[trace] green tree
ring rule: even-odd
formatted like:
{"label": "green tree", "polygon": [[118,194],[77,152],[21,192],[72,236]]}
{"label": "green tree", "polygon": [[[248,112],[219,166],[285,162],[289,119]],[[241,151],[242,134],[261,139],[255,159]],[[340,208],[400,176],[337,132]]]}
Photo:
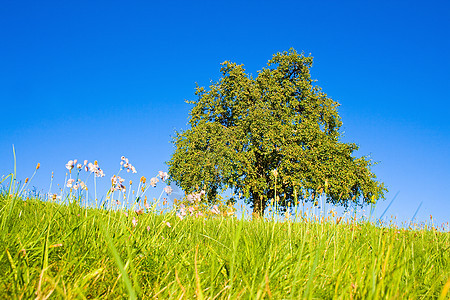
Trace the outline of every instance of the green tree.
{"label": "green tree", "polygon": [[339,142],[341,121],[337,111],[338,103],[327,96],[311,77],[310,70],[314,59],[292,49],[288,52],[276,53],[255,79],[245,73],[244,66],[226,61],[222,64],[220,81],[210,84],[209,89],[196,86],[197,100],[187,102],[193,104],[189,119],[190,129],[176,133],[173,142],[176,148],[168,164],[171,178],[188,193],[204,189],[209,201],[217,201],[220,192],[228,188],[253,207],[253,214],[262,215],[269,201],[275,198],[280,208],[285,208],[296,201],[315,201],[319,195],[324,194],[327,202],[346,206],[352,202],[360,205],[382,199],[386,190],[370,169],[372,162],[366,157],[357,158],[351,155],[359,147],[352,143]]}

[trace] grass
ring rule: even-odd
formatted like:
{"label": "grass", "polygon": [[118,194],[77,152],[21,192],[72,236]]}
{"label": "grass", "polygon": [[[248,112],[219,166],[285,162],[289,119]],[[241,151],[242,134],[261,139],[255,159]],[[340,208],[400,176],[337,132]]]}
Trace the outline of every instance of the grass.
{"label": "grass", "polygon": [[[66,166],[70,171],[59,194],[51,194],[51,188],[47,196],[33,196],[25,191],[31,180],[26,179],[22,186],[16,182],[15,172],[0,180],[0,185],[9,180],[9,186],[0,191],[0,290],[0,298],[29,299],[65,298],[88,299],[98,298],[117,299],[372,299],[449,299],[450,279],[450,232],[427,225],[397,228],[394,224],[380,226],[366,219],[343,219],[333,213],[326,218],[300,212],[292,219],[279,219],[271,206],[265,218],[236,218],[227,206],[210,206],[200,203],[202,193],[189,195],[194,204],[161,210],[159,199],[147,204],[146,191],[158,182],[157,176],[148,181],[142,176],[136,190],[132,192],[132,182],[125,188],[125,180],[118,176],[121,170],[136,171],[126,158],[122,157],[120,171],[112,179],[112,186],[98,207],[95,178],[105,176],[96,162],[82,165],[70,160]],[[89,197],[87,185],[93,175],[95,208],[87,204]],[[167,174],[159,171],[159,176],[164,183]],[[125,203],[131,200],[131,205],[141,201],[131,209]],[[164,191],[170,195],[171,189],[165,186]],[[39,168],[38,164],[32,178]]]}
{"label": "grass", "polygon": [[67,204],[33,198],[26,199],[5,191],[0,197],[0,298],[72,298],[145,299],[149,298],[168,299],[331,299],[447,299],[450,285],[450,233],[428,228],[412,230],[377,226],[367,221],[338,221],[333,218],[292,222],[276,222],[266,219],[246,220],[233,217],[199,218],[188,217],[181,220],[172,213],[149,212],[139,215],[132,211],[99,209],[82,207],[74,202]]}

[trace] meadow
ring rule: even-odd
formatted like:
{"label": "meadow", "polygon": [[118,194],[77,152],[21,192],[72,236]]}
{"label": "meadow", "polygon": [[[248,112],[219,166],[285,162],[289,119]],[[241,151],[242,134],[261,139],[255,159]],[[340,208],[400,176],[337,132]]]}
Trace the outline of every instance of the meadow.
{"label": "meadow", "polygon": [[[277,219],[274,214],[254,219],[233,214],[224,206],[202,206],[197,195],[163,211],[156,208],[162,197],[144,203],[146,187],[156,184],[156,177],[148,181],[142,177],[136,190],[125,189],[124,180],[118,175],[110,180],[112,185],[105,198],[110,200],[109,206],[89,205],[83,202],[88,190],[76,176],[77,164],[67,166],[71,172],[59,194],[34,197],[25,192],[29,179],[20,186],[12,173],[4,178],[0,201],[0,298],[36,299],[91,299],[95,298],[114,299],[385,299],[449,299],[450,277],[450,233],[431,224],[411,227],[378,224],[370,220],[338,216],[333,212],[321,217],[309,214],[297,207],[291,218]],[[98,164],[94,163],[85,172],[100,176]],[[137,201],[135,206],[124,206],[120,199]],[[133,171],[131,166],[121,167]],[[165,175],[160,173],[162,182]]]}

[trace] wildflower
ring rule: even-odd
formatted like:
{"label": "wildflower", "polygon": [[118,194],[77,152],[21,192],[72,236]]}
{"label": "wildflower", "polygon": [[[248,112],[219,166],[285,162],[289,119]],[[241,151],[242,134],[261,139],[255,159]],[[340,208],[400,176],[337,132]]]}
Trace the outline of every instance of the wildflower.
{"label": "wildflower", "polygon": [[70,188],[71,188],[73,184],[75,181],[74,179],[68,179],[66,186]]}
{"label": "wildflower", "polygon": [[136,227],[138,222],[134,217],[133,217],[132,221],[133,227]]}
{"label": "wildflower", "polygon": [[127,212],[123,212],[126,217],[128,217],[128,213]]}
{"label": "wildflower", "polygon": [[86,184],[82,181],[80,183],[80,188],[86,190],[87,190],[87,188]]}
{"label": "wildflower", "polygon": [[220,210],[219,212],[218,207],[219,206],[215,205],[212,207],[212,212],[215,214],[220,214]]}
{"label": "wildflower", "polygon": [[74,190],[78,190],[79,186],[79,184],[77,183],[73,186]]}
{"label": "wildflower", "polygon": [[168,222],[166,222],[166,226],[171,227],[171,224]]}
{"label": "wildflower", "polygon": [[77,164],[77,160],[76,158],[73,162],[74,166],[75,165]]}
{"label": "wildflower", "polygon": [[147,228],[147,231],[150,231],[151,227],[150,229],[150,226],[147,226],[146,230]]}
{"label": "wildflower", "polygon": [[116,191],[119,190],[124,192],[126,191],[126,187],[123,185],[124,179],[119,176],[113,175],[111,178],[112,188],[111,186],[112,191]]}
{"label": "wildflower", "polygon": [[168,176],[167,172],[160,171],[159,170],[158,175],[161,179],[163,181],[167,180],[169,178],[169,174]]}
{"label": "wildflower", "polygon": [[275,178],[276,177],[278,176],[278,172],[277,169],[273,169],[275,170],[272,170],[272,174]]}
{"label": "wildflower", "polygon": [[36,169],[37,171],[40,167],[40,163],[37,163]]}
{"label": "wildflower", "polygon": [[194,196],[192,194],[188,194],[190,195],[187,195],[187,200],[192,203],[194,202]]}
{"label": "wildflower", "polygon": [[66,167],[69,171],[73,169],[74,165],[74,162],[71,160],[70,159],[66,165]]}
{"label": "wildflower", "polygon": [[185,215],[186,217],[186,212],[183,206],[182,208],[181,206],[180,211],[180,215],[184,217]]}
{"label": "wildflower", "polygon": [[129,183],[130,187],[132,184],[132,180],[130,180]]}
{"label": "wildflower", "polygon": [[84,160],[84,166],[86,166],[88,162],[88,160]]}
{"label": "wildflower", "polygon": [[29,179],[28,176],[25,180],[25,184],[28,183]]}
{"label": "wildflower", "polygon": [[181,221],[184,217],[181,215],[181,214],[177,212],[176,215]]}
{"label": "wildflower", "polygon": [[192,203],[195,201],[200,201],[202,196],[206,194],[207,193],[203,190],[198,193],[194,193],[187,195],[187,200]]}
{"label": "wildflower", "polygon": [[169,196],[171,194],[173,190],[170,186],[166,186],[164,189],[164,190]]}
{"label": "wildflower", "polygon": [[88,166],[87,166],[90,172],[94,173],[96,177],[104,177],[105,175],[98,165],[98,162],[96,161],[93,163],[95,164],[89,163]]}
{"label": "wildflower", "polygon": [[121,170],[124,169],[126,169],[127,172],[137,173],[137,172],[134,166],[130,163],[129,164],[129,160],[123,156],[122,155],[120,164],[121,166]]}
{"label": "wildflower", "polygon": [[140,179],[140,180],[142,183],[143,184],[147,183],[146,182],[146,179],[143,175]]}
{"label": "wildflower", "polygon": [[147,202],[147,196],[145,196],[144,199],[144,206],[148,209],[150,209],[150,207],[148,203]]}
{"label": "wildflower", "polygon": [[150,184],[152,187],[156,187],[156,185],[159,181],[159,179],[155,177],[153,177],[152,179],[151,177]]}
{"label": "wildflower", "polygon": [[191,206],[188,208],[188,209],[191,214],[195,211],[195,208]]}
{"label": "wildflower", "polygon": [[144,212],[145,211],[141,208],[142,209],[135,210],[136,214],[139,215],[143,214]]}
{"label": "wildflower", "polygon": [[82,168],[82,164],[77,164],[77,169],[81,170],[80,169]]}

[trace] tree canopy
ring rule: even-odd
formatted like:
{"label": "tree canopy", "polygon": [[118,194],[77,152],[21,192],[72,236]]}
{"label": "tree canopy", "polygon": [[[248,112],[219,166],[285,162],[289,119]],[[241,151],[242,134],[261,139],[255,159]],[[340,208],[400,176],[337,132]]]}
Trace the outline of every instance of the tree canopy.
{"label": "tree canopy", "polygon": [[170,177],[188,193],[205,190],[208,201],[217,201],[220,192],[227,188],[232,189],[237,197],[243,199],[253,207],[254,214],[262,215],[269,201],[275,199],[280,207],[292,206],[297,201],[315,201],[319,195],[325,195],[327,202],[344,205],[369,203],[384,198],[385,187],[370,169],[373,164],[368,157],[353,157],[353,152],[359,148],[356,144],[340,142],[340,128],[342,124],[337,108],[339,104],[326,95],[311,77],[310,70],[314,58],[292,50],[275,54],[266,67],[259,71],[256,78],[246,73],[242,65],[226,61],[221,64],[221,78],[206,88],[197,86],[196,91],[197,100],[187,102],[193,105],[189,117],[190,128],[176,134],[173,140],[175,150],[168,164]]}

